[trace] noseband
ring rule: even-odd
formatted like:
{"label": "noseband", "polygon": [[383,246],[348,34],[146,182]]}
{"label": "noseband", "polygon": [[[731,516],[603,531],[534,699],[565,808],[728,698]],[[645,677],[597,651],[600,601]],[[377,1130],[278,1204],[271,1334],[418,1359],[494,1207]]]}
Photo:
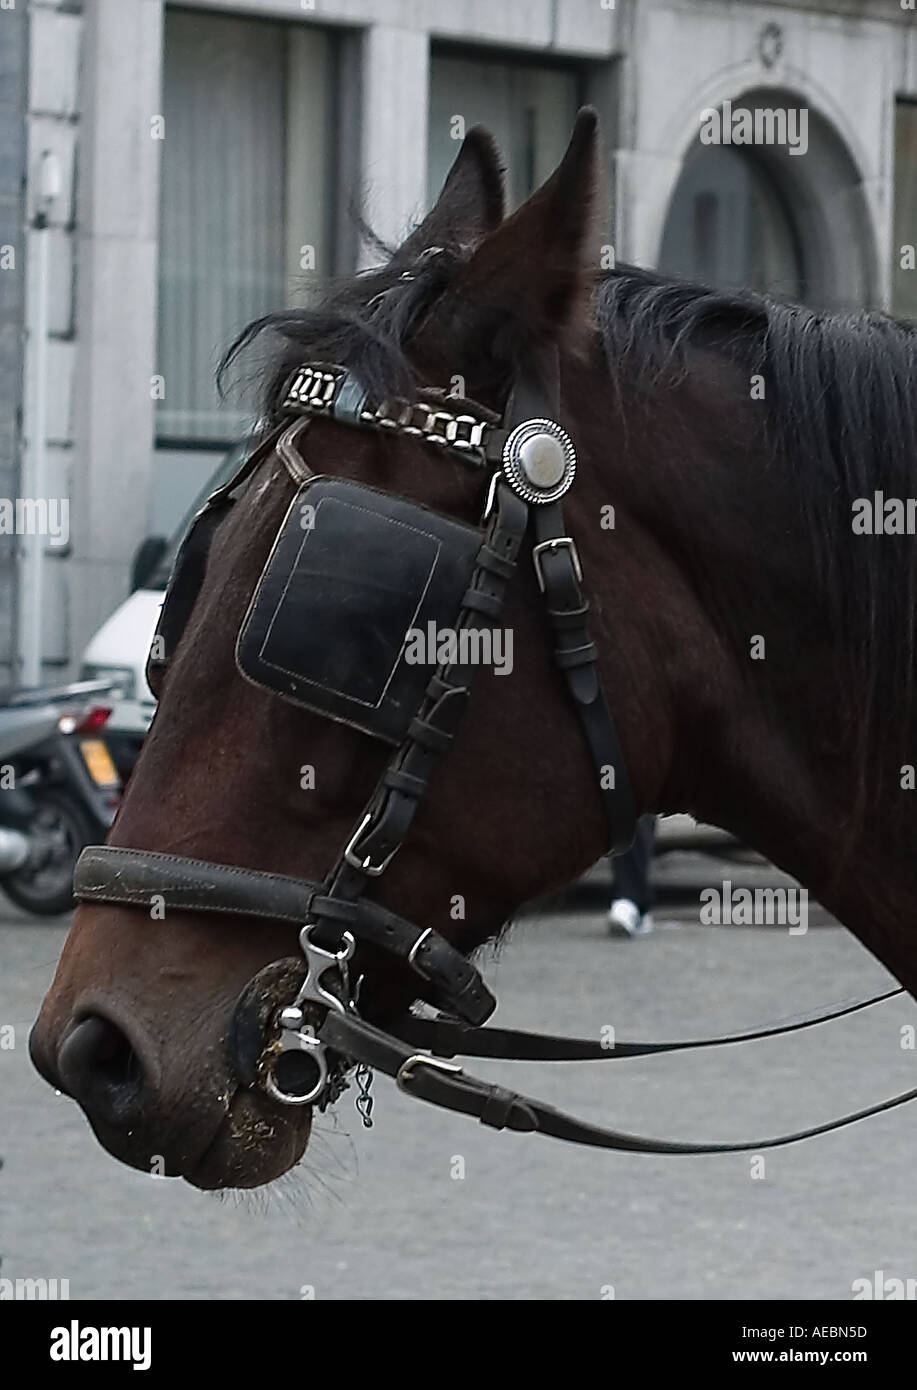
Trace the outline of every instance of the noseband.
{"label": "noseband", "polygon": [[[167,667],[197,599],[213,534],[233,505],[236,493],[268,456],[276,452],[299,489],[282,524],[240,630],[235,659],[245,678],[279,696],[394,746],[388,765],[333,868],[322,883],[140,850],[97,845],[83,851],[75,871],[74,892],[80,902],[146,907],[156,894],[172,909],[264,918],[297,926],[303,959],[278,961],[258,973],[242,991],[234,1013],[229,1049],[239,1084],[260,1087],[278,1104],[326,1107],[341,1096],[355,1070],[367,1123],[370,1069],[385,1071],[409,1094],[501,1128],[536,1131],[603,1148],[656,1153],[712,1153],[764,1148],[828,1131],[914,1097],[916,1090],[834,1122],[770,1140],[736,1144],[699,1144],[647,1139],[586,1124],[529,1098],[473,1078],[445,1058],[459,1054],[534,1060],[602,1060],[736,1042],[791,1032],[879,1002],[877,998],[749,1033],[697,1041],[615,1044],[481,1028],[497,1004],[475,967],[431,927],[413,924],[368,896],[407,837],[440,756],[451,748],[471,689],[480,640],[496,627],[527,536],[555,659],[591,756],[612,852],[622,852],[632,841],[637,816],[628,773],[600,678],[597,649],[590,638],[580,556],[563,520],[562,500],[574,482],[577,455],[559,416],[559,368],[552,352],[537,377],[517,377],[502,421],[471,402],[460,412],[443,396],[372,403],[357,377],[345,367],[314,363],[298,368],[285,388],[282,424],[207,501],[181,546],[147,665],[150,676]],[[483,513],[477,529],[355,482],[313,475],[296,447],[301,432],[315,418],[413,437],[461,460],[482,477]],[[438,1018],[405,1017],[388,1033],[362,1019],[351,962],[357,946],[380,947],[412,970],[441,1012]],[[427,622],[452,629],[459,641],[430,676],[404,657],[407,632]]]}

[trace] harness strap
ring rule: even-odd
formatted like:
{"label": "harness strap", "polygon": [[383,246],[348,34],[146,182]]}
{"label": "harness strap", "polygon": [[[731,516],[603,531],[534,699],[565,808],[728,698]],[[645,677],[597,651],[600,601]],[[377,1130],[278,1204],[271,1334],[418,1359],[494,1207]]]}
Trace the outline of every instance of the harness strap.
{"label": "harness strap", "polygon": [[90,846],[81,852],[74,874],[74,896],[80,901],[149,909],[155,897],[163,898],[167,909],[253,917],[288,923],[299,928],[315,919],[332,918],[362,942],[382,947],[418,972],[451,1009],[471,1023],[483,1023],[492,1013],[497,1003],[473,965],[432,928],[420,928],[374,901],[345,902],[327,898],[327,887],[307,880],[178,856],[113,846]]}
{"label": "harness strap", "polygon": [[[170,855],[111,846],[93,846],[82,851],[73,882],[77,900],[149,909],[153,896],[160,895],[171,910],[252,916],[298,926],[319,915],[408,961],[473,1025],[481,1022],[492,1014],[495,1002],[473,966],[433,930],[419,928],[377,903],[366,900],[354,902],[328,897],[321,885],[306,880]],[[617,1041],[610,1050],[594,1040],[473,1026],[445,1017],[429,1019],[406,1015],[395,1025],[399,1039],[413,1047],[425,1047],[442,1057],[461,1055],[525,1061],[618,1059],[732,1044],[787,1034],[861,1011],[905,992],[898,987],[861,1001],[843,1001],[829,1008],[740,1033],[682,1041],[635,1042]]]}
{"label": "harness strap", "polygon": [[[577,549],[565,526],[561,500],[532,506],[534,534],[533,562],[546,613],[554,638],[553,659],[562,673],[596,769],[598,786],[608,824],[610,853],[621,854],[631,846],[636,830],[637,814],[627,766],[601,681],[597,650],[591,639],[588,624],[589,605],[582,591],[582,573]],[[528,371],[517,375],[507,406],[506,421],[509,429],[525,420],[547,415],[556,420],[560,418],[560,362],[556,344],[534,354]]]}
{"label": "harness strap", "polygon": [[[364,813],[362,823],[332,875],[332,896],[355,898],[366,890],[368,879],[378,875],[404,841],[442,753],[449,749],[465,710],[478,665],[472,661],[442,664],[431,677],[421,709],[411,722],[406,737],[382,777]],[[499,617],[527,528],[528,508],[502,482],[496,488],[495,503],[478,557],[485,556],[485,564],[477,563],[455,624],[458,632],[489,630]]]}
{"label": "harness strap", "polygon": [[632,845],[636,829],[637,815],[631,783],[617,731],[605,697],[598,662],[598,651],[589,634],[588,621],[589,606],[582,590],[578,555],[573,540],[567,535],[561,502],[533,508],[536,545],[533,553],[539,585],[544,597],[545,612],[553,633],[553,659],[562,673],[596,769],[597,783],[608,823],[611,853],[621,854]]}
{"label": "harness strap", "polygon": [[577,1119],[540,1101],[468,1075],[452,1063],[413,1052],[410,1046],[373,1027],[353,1013],[330,1012],[319,1029],[318,1037],[332,1049],[394,1078],[401,1090],[438,1107],[470,1115],[495,1128],[542,1133],[561,1140],[604,1149],[645,1154],[707,1154],[751,1152],[786,1145],[834,1131],[917,1099],[917,1087],[861,1110],[815,1126],[756,1141],[707,1143],[662,1140],[605,1128]]}
{"label": "harness strap", "polygon": [[812,1011],[753,1029],[697,1039],[641,1042],[615,1041],[607,1046],[593,1038],[570,1037],[491,1027],[475,1028],[445,1017],[429,1018],[407,1014],[393,1026],[398,1038],[413,1046],[427,1048],[437,1057],[450,1058],[458,1055],[517,1061],[596,1061],[621,1059],[722,1046],[783,1036],[851,1015],[902,994],[903,988],[897,987],[862,1000],[845,1000],[820,1011]]}

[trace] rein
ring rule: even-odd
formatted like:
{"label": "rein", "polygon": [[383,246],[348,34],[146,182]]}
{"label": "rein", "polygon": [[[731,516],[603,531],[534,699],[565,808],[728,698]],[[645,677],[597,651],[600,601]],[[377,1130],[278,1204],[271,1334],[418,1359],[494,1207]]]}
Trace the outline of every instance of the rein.
{"label": "rein", "polygon": [[[427,602],[433,618],[463,634],[483,633],[497,623],[526,538],[531,534],[533,563],[557,665],[591,753],[613,853],[632,843],[637,813],[622,750],[602,687],[576,543],[566,530],[561,502],[577,472],[574,445],[559,423],[559,360],[552,350],[538,377],[518,377],[501,423],[471,402],[462,414],[449,408],[449,399],[372,403],[355,374],[337,365],[306,364],[288,382],[282,409],[296,418],[273,432],[198,514],[182,546],[168,587],[148,667],[151,675],[166,668],[197,598],[213,533],[230,510],[239,487],[275,452],[299,490],[286,515],[240,631],[235,659],[243,676],[283,698],[394,744],[393,754],[351,837],[324,883],[142,850],[96,845],[83,850],[74,875],[78,901],[146,908],[155,893],[176,910],[258,917],[297,925],[303,960],[275,961],[251,979],[236,1002],[229,1044],[239,1084],[261,1087],[278,1104],[326,1107],[339,1098],[356,1068],[365,1124],[369,1069],[383,1071],[405,1092],[434,1105],[475,1116],[490,1127],[542,1133],[581,1144],[641,1153],[723,1153],[775,1147],[843,1127],[917,1097],[917,1088],[861,1111],[805,1130],[755,1142],[699,1144],[640,1137],[582,1122],[536,1100],[474,1078],[446,1057],[461,1055],[520,1060],[606,1060],[725,1045],[782,1035],[851,1014],[901,993],[900,989],[750,1032],[679,1042],[619,1043],[608,1049],[591,1040],[481,1027],[497,1004],[475,967],[432,928],[418,926],[366,896],[405,840],[440,756],[452,747],[477,666],[471,659],[442,663],[416,692],[403,660],[405,632],[392,608],[414,613]],[[355,428],[387,430],[417,438],[460,459],[489,479],[480,528],[468,528],[412,503],[358,484],[312,474],[295,445],[311,419],[325,417]],[[433,1019],[408,1015],[387,1032],[362,1019],[349,965],[357,945],[379,946],[416,972],[444,1015]],[[383,604],[365,630],[382,643],[356,670],[329,677],[326,659],[341,615],[340,576],[323,569],[326,555],[339,556],[353,527],[386,581],[367,574],[366,602]],[[291,655],[293,633],[320,630],[325,650]],[[305,537],[295,532],[303,505],[314,508],[315,526]]]}

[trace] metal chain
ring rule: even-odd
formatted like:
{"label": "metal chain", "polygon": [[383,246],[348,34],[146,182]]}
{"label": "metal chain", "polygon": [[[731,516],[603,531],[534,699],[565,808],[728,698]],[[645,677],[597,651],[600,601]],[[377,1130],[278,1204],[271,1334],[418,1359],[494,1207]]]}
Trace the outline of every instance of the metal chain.
{"label": "metal chain", "polygon": [[359,1093],[355,1099],[355,1106],[362,1119],[364,1128],[369,1129],[373,1127],[372,1113],[374,1105],[374,1099],[371,1094],[371,1090],[373,1079],[373,1070],[367,1065],[361,1062],[356,1069],[354,1078],[358,1087]]}

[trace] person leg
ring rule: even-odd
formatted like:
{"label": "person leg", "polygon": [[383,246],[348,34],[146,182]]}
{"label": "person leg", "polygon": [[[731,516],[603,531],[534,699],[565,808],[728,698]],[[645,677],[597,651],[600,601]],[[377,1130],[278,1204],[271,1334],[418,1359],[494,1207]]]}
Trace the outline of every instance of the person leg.
{"label": "person leg", "polygon": [[624,854],[611,859],[614,883],[612,902],[609,912],[609,922],[612,929],[631,935],[646,935],[652,930],[651,910],[654,900],[650,877],[655,831],[655,816],[648,815],[641,818],[638,824],[633,846]]}

